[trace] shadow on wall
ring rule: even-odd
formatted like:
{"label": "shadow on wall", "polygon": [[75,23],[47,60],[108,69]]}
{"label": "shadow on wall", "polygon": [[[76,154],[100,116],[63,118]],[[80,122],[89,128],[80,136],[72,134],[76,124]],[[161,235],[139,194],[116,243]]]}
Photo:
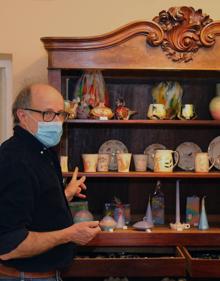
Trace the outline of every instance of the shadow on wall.
{"label": "shadow on wall", "polygon": [[16,96],[21,89],[31,84],[36,83],[48,83],[47,71],[47,67],[48,63],[47,60],[47,56],[45,53],[45,56],[43,56],[39,59],[32,63],[26,68],[24,69],[16,75],[14,77],[14,96]]}

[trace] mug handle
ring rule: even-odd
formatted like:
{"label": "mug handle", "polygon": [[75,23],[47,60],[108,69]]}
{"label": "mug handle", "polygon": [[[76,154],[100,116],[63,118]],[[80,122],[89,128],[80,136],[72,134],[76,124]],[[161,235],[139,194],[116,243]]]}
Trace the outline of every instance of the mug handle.
{"label": "mug handle", "polygon": [[[179,160],[179,153],[176,151],[172,151],[173,154],[176,154],[177,158],[173,166],[173,168],[176,166]],[[175,157],[174,158],[175,160]]]}
{"label": "mug handle", "polygon": [[184,227],[185,229],[189,229],[190,228],[190,224],[186,223],[185,222]]}
{"label": "mug handle", "polygon": [[215,165],[216,161],[218,158],[218,157],[215,159],[214,159],[213,163],[210,158],[209,161],[211,162],[211,166],[209,166],[209,170]]}
{"label": "mug handle", "polygon": [[197,118],[198,116],[195,111],[193,111],[193,115],[191,119],[192,119],[192,120]]}

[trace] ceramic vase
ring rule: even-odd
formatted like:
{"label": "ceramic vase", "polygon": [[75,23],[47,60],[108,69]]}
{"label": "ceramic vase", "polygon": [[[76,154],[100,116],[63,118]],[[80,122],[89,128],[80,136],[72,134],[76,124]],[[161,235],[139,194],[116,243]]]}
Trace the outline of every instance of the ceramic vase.
{"label": "ceramic vase", "polygon": [[209,105],[209,108],[212,118],[216,120],[220,120],[220,83],[217,83],[216,86],[216,95],[211,101]]}

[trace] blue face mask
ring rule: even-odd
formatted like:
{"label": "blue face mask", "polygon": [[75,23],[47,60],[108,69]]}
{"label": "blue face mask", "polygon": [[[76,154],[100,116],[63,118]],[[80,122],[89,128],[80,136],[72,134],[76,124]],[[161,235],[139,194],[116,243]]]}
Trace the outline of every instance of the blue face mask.
{"label": "blue face mask", "polygon": [[57,145],[60,141],[63,131],[62,126],[62,122],[58,122],[38,122],[38,127],[37,131],[34,135],[37,139],[47,147],[52,147]]}

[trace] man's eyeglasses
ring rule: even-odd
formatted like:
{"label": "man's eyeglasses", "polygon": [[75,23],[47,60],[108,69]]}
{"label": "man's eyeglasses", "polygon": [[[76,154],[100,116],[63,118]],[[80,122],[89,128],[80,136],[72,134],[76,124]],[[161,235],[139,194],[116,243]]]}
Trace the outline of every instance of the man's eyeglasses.
{"label": "man's eyeglasses", "polygon": [[34,109],[28,108],[24,108],[24,110],[26,110],[39,113],[42,114],[43,120],[43,121],[48,122],[53,121],[56,116],[57,116],[63,121],[67,120],[67,119],[69,115],[69,113],[64,111],[56,112],[48,110],[49,111],[42,111]]}

